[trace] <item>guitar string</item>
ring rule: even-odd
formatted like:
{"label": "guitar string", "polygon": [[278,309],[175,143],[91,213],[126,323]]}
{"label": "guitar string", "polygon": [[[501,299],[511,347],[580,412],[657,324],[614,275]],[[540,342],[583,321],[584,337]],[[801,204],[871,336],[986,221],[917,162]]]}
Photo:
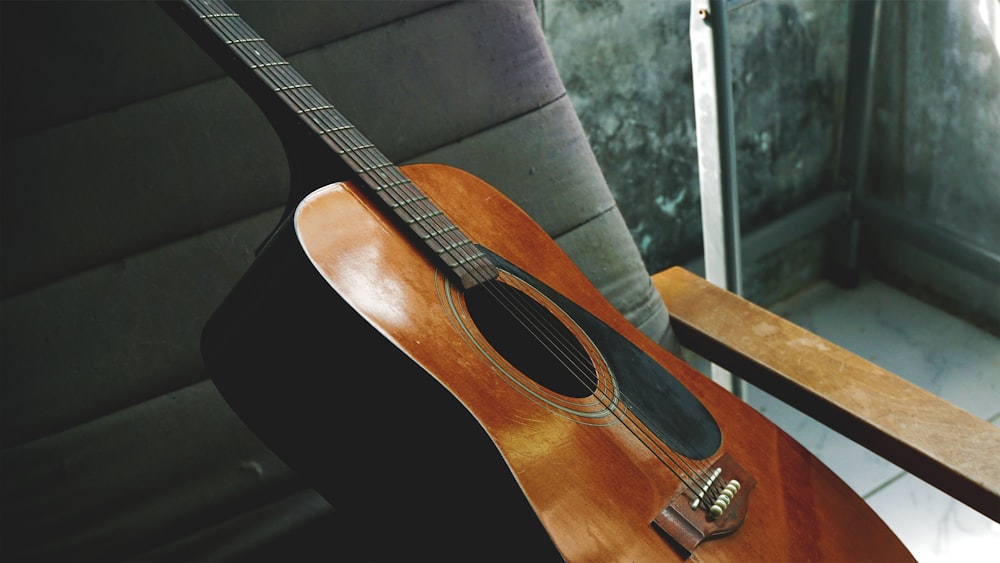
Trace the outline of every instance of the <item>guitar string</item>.
{"label": "guitar string", "polygon": [[[253,48],[249,53],[245,51],[241,41],[247,43],[256,42],[259,38],[248,39],[247,35],[243,34],[229,26],[223,29],[229,33],[234,40],[232,44],[249,56],[251,52],[259,58],[260,68],[268,72],[270,77],[279,85],[275,92],[280,91],[290,94],[289,97],[298,97],[298,100],[293,100],[298,107],[303,108],[333,109],[311,86],[305,79],[295,73],[293,68],[289,67],[285,61],[279,57],[268,57],[268,49],[260,50]],[[348,153],[352,151],[362,157],[368,157],[368,169],[377,171],[384,182],[390,180],[382,171],[397,172],[397,178],[392,178],[393,182],[403,181],[404,187],[409,180],[396,167],[376,168],[375,165],[391,165],[391,162],[384,158],[375,160],[366,152],[361,152],[357,149],[370,149],[375,148],[349,124],[343,119],[343,124],[334,122],[332,129],[341,132],[349,132],[353,137],[354,146],[348,149]],[[315,118],[330,120],[330,112],[325,111],[309,112],[309,116],[317,126],[328,126],[332,123],[318,123]],[[704,469],[693,469],[689,465],[685,472],[693,471],[700,476],[704,473]],[[424,213],[415,217],[411,215],[414,221],[419,221],[426,217],[426,211]],[[569,349],[565,346],[547,346],[550,350]],[[670,451],[656,446],[663,454],[672,457]],[[472,242],[465,238],[461,238],[456,241],[461,244],[467,244]],[[493,278],[492,271],[485,276],[477,279],[481,280]],[[222,18],[220,23],[227,24],[231,18]],[[439,221],[437,225],[446,226],[451,222]],[[679,469],[684,470],[676,460],[672,460]],[[251,38],[254,34],[247,25],[246,30],[250,31]],[[312,97],[309,99],[303,99],[302,94]],[[356,166],[360,163],[352,158],[353,162]],[[591,371],[587,368],[586,371],[581,370],[581,374]],[[237,18],[237,22],[245,24],[242,20]],[[376,185],[384,186],[385,185],[375,181]],[[643,429],[642,425],[637,424],[637,428]],[[458,259],[466,259],[466,255]],[[421,197],[426,198],[421,194],[417,194]],[[699,491],[693,491],[696,495]],[[341,152],[342,156],[347,153]],[[380,155],[376,151],[376,156]],[[578,364],[582,362],[576,360]],[[572,370],[567,366],[567,370]]]}
{"label": "guitar string", "polygon": [[[240,18],[222,18],[218,23],[233,41],[232,46],[248,58],[257,58],[258,72],[265,73],[279,84],[277,91],[289,97],[297,107],[334,110],[330,111],[308,111],[306,115],[322,131],[337,133],[340,139],[351,141],[344,150],[338,150],[341,156],[351,161],[359,175],[367,174],[373,183],[384,191],[380,196],[393,200],[391,206],[422,239],[439,245],[439,255],[446,252],[452,260],[448,267],[468,268],[467,264],[480,265],[485,257],[472,243],[469,239],[454,231],[455,227],[404,175],[330,105],[303,77],[272,49]],[[473,278],[479,283],[496,276],[492,271]],[[396,193],[400,190],[407,190],[402,200]],[[253,45],[260,39],[259,47]]]}
{"label": "guitar string", "polygon": [[[551,319],[538,317],[530,312],[529,302],[532,298],[519,291],[512,295],[513,299],[525,303],[521,305],[514,304],[522,314],[520,318],[532,318],[532,327],[525,327],[539,338],[539,334],[544,334],[545,339],[549,344],[545,345],[554,355],[563,354],[572,365],[566,368],[572,372],[575,368],[576,372],[585,376],[576,376],[584,384],[592,384],[596,389],[597,377],[591,357],[579,346],[569,340],[572,336],[560,331],[553,323]],[[694,475],[698,482],[702,482],[711,470],[711,466],[688,457],[679,455],[675,457],[672,450],[661,447],[657,438],[645,424],[637,424],[636,428],[664,455],[670,458],[672,462],[679,466],[683,466],[687,472]],[[630,405],[623,395],[623,399],[628,411],[634,412],[637,420],[649,419],[648,413],[635,405]],[[592,380],[590,373],[594,373]]]}
{"label": "guitar string", "polygon": [[[353,166],[355,170],[368,169],[369,182],[379,186],[391,186],[388,199],[394,200],[396,210],[406,222],[421,229],[428,239],[435,237],[445,240],[442,247],[452,258],[453,264],[463,264],[481,258],[482,254],[471,255],[468,249],[472,242],[447,229],[451,223],[435,213],[435,209],[401,172],[386,158],[376,159],[380,154],[355,128],[338,114],[327,111],[311,111],[306,114],[318,129],[317,133],[338,133],[339,145],[346,148],[339,151]],[[311,85],[278,55],[239,17],[212,19],[219,31],[248,64],[273,82],[279,95],[285,95],[296,108],[330,108],[329,103],[320,96]],[[401,186],[414,189],[402,201],[392,190]],[[475,276],[479,282],[493,277],[492,273]],[[220,9],[219,14],[232,12]]]}
{"label": "guitar string", "polygon": [[[340,139],[346,139],[353,126],[345,121],[339,122],[329,112],[320,110],[329,105],[320,97],[315,95],[311,84],[298,74],[293,68],[281,64],[285,61],[264,43],[256,44],[258,37],[242,18],[219,18],[213,21],[225,36],[231,47],[243,56],[248,65],[273,84],[272,89],[280,96],[285,96],[303,117],[308,119],[315,128],[314,132],[325,138],[336,132]],[[358,151],[363,145],[352,139],[356,144],[337,150],[341,157],[348,161],[354,171],[368,170],[368,176],[379,174],[385,182],[386,178],[378,163],[369,158],[365,161],[357,159],[369,156]],[[411,221],[417,216],[410,216]],[[345,146],[343,140],[340,145]]]}
{"label": "guitar string", "polygon": [[[525,319],[534,319],[531,327],[525,327],[540,340],[542,334],[548,343],[547,347],[553,355],[564,355],[573,365],[565,367],[583,384],[598,388],[597,373],[590,356],[577,344],[568,340],[571,336],[559,330],[550,318],[540,318],[531,312],[531,308],[528,302],[534,300],[522,292],[516,290],[511,296],[513,300],[524,304],[512,303],[513,307],[518,309],[521,315],[511,314],[523,323]],[[712,469],[710,465],[700,460],[695,460],[686,456],[676,455],[671,449],[661,446],[661,442],[641,420],[649,418],[648,413],[630,402],[623,394],[622,401],[626,406],[626,418],[635,425],[637,431],[641,432],[648,442],[669,459],[681,470],[697,479],[697,483],[702,483]],[[713,491],[717,488],[721,491],[722,485],[714,485],[708,490]],[[606,405],[611,405],[614,399],[609,397]],[[619,419],[626,425],[627,421]],[[701,491],[693,491],[696,495]]]}
{"label": "guitar string", "polygon": [[[604,405],[608,411],[614,413],[619,412],[613,405],[615,399],[607,396],[606,392],[600,389],[597,373],[593,366],[593,361],[579,345],[574,346],[550,319],[541,317],[531,312],[529,301],[535,300],[513,287],[514,293],[510,294],[507,302],[521,314],[516,314],[511,311],[511,315],[541,342],[551,354],[557,357],[567,370],[575,376],[580,383],[595,390],[595,394],[603,394],[607,401]],[[647,447],[654,447],[671,461],[678,469],[695,476],[696,482],[685,482],[683,477],[677,475],[696,496],[702,492],[699,485],[711,469],[709,465],[697,468],[691,466],[692,459],[675,453],[671,450],[661,447],[657,438],[647,426],[640,421],[648,416],[643,410],[628,404],[627,398],[623,395],[621,400],[625,405],[625,420],[615,414],[614,416],[628,428],[631,421],[636,428],[630,428],[630,433],[641,432],[648,441]],[[511,287],[500,282],[486,282],[492,284]],[[508,294],[502,289],[497,292],[503,295]]]}
{"label": "guitar string", "polygon": [[[213,17],[211,23],[218,24],[217,29],[227,35],[230,46],[248,58],[258,58],[254,66],[258,72],[266,72],[277,86],[275,93],[284,94],[301,109],[307,110],[311,121],[323,131],[340,133],[339,138],[350,136],[348,147],[340,151],[342,157],[349,156],[358,174],[364,169],[375,185],[383,189],[387,186],[401,186],[408,191],[412,184],[407,177],[341,116],[338,124],[338,113],[316,90],[261,39],[245,22],[226,7],[225,11],[216,12],[210,16],[231,14],[235,17]],[[534,316],[525,311],[526,305],[519,306],[508,299],[504,305],[559,361],[585,385],[598,387],[595,373],[594,381],[585,381],[592,371],[589,357],[582,358],[576,347],[569,346],[563,335],[552,327],[547,328],[539,325],[542,319],[527,320],[531,327],[527,326],[524,319]],[[444,233],[454,247],[444,249],[449,253],[472,242],[448,229],[453,224],[443,218],[422,193],[416,191],[402,200],[394,193],[387,194],[415,222],[425,221],[430,216],[437,233]],[[694,469],[687,462],[681,463],[674,459],[673,453],[660,447],[652,436],[646,435],[646,439],[636,435],[696,496],[702,492],[699,484],[710,467]],[[506,292],[493,290],[491,280],[495,277],[492,272],[480,272],[476,277],[499,301]],[[632,419],[635,430],[622,420],[631,433],[635,434],[637,429],[644,434],[651,432],[642,424]],[[606,393],[599,390],[610,412],[617,412]],[[676,466],[676,470],[651,448],[649,441]],[[415,216],[410,212],[410,207],[416,201],[422,207]],[[468,261],[468,252],[452,260]],[[627,411],[641,412],[628,405],[623,396]],[[698,477],[696,482],[690,483],[692,470]],[[519,292],[515,296],[525,301],[528,297]],[[483,268],[478,262],[473,262],[473,268]],[[231,23],[241,25],[244,29],[234,28]],[[561,344],[554,342],[553,338],[564,340]],[[361,158],[360,162],[354,159],[354,154]],[[373,171],[382,181],[376,180]],[[512,309],[517,309],[520,314],[515,314]],[[691,460],[685,456],[680,456],[685,460]]]}
{"label": "guitar string", "polygon": [[[279,85],[275,91],[285,92],[290,98],[298,97],[293,101],[299,108],[333,109],[327,102],[320,97],[306,80],[293,71],[281,57],[269,57],[268,49],[258,50],[242,43],[253,43],[259,40],[244,22],[240,19],[236,19],[237,22],[243,24],[250,33],[244,34],[228,25],[230,18],[221,18],[220,22],[224,27],[220,26],[222,30],[229,34],[233,45],[247,56],[252,54],[257,56],[259,65],[253,65],[261,72],[268,72],[269,76]],[[388,179],[383,170],[398,172],[398,178],[392,180],[395,182],[402,181],[404,186],[408,180],[396,167],[379,168],[374,165],[392,165],[387,159],[373,160],[373,157],[365,152],[361,152],[357,149],[375,148],[349,124],[344,119],[342,123],[319,123],[316,118],[329,120],[331,113],[326,111],[309,112],[309,116],[318,127],[326,126],[327,130],[346,131],[353,135],[354,146],[340,154],[359,154],[362,158],[368,157],[368,170],[377,171],[385,183]],[[415,217],[411,216],[414,221],[418,221],[428,216],[424,213]],[[480,277],[479,280],[492,279],[492,271],[485,277]],[[465,244],[469,243],[468,239],[462,238],[456,243]],[[672,457],[668,451],[658,447],[664,455]],[[567,347],[555,347],[547,346],[551,349],[567,349]],[[447,226],[450,222],[442,221],[438,225]],[[383,186],[387,184],[375,181],[376,185]],[[695,470],[696,474],[702,474],[703,470]],[[311,96],[311,99],[304,99],[302,95]],[[353,163],[357,166],[359,162],[352,158]],[[466,259],[466,255],[458,259]],[[676,460],[671,460],[679,466]],[[687,471],[693,470],[688,466]],[[248,53],[245,48],[251,49]],[[643,427],[637,424],[638,429]],[[447,251],[452,253],[452,248]],[[693,491],[696,495],[699,491]]]}
{"label": "guitar string", "polygon": [[[553,328],[549,328],[547,337],[545,338],[549,343],[544,345],[571,373],[577,370],[574,375],[585,385],[588,383],[583,381],[584,377],[577,374],[581,373],[589,373],[589,368],[587,365],[590,361],[590,357],[582,358],[565,357],[569,350],[575,350],[565,340],[565,336],[561,335]],[[704,468],[692,468],[688,462],[683,462],[688,472],[693,472],[701,478],[707,469]],[[372,145],[366,143],[362,136],[356,139],[356,146],[372,147]],[[540,341],[544,340],[537,335],[540,334],[539,328],[545,328],[537,326],[537,323],[532,323],[534,330],[533,332]],[[508,310],[519,309],[523,312],[527,308],[523,306],[518,307],[516,303],[514,306],[506,305]],[[607,396],[606,392],[598,389],[598,393],[603,395],[608,404],[611,404],[612,399]],[[306,100],[311,104],[320,104],[324,101],[318,98]],[[559,336],[564,341],[560,344],[552,340],[552,334]],[[672,453],[668,450],[664,450],[658,447],[665,456],[672,457]],[[342,129],[346,131],[349,130],[351,134],[357,135],[356,129]],[[290,80],[291,83],[301,84],[304,80]],[[636,414],[641,415],[641,410],[631,407]],[[672,458],[674,464],[679,466],[683,464]],[[329,112],[321,112],[317,115],[321,115],[330,116]],[[335,123],[340,131],[341,123]],[[374,164],[374,161],[368,161],[369,165]],[[520,323],[524,324],[523,315]],[[576,355],[579,356],[579,351],[576,351]],[[405,179],[402,175],[398,178]],[[512,316],[517,316],[512,311]],[[526,329],[532,328],[525,325]],[[383,177],[383,180],[390,180]],[[391,168],[387,170],[397,170]],[[652,438],[647,435],[647,439]]]}

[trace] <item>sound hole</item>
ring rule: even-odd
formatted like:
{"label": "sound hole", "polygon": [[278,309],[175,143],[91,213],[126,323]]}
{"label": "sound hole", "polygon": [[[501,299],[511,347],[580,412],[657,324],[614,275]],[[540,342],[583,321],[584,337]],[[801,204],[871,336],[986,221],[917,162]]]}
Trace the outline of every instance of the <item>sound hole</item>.
{"label": "sound hole", "polygon": [[493,348],[521,373],[540,385],[556,393],[573,398],[582,398],[592,395],[596,389],[597,376],[589,355],[569,329],[553,314],[532,298],[518,289],[499,282],[489,282],[465,292],[466,306],[475,325]]}

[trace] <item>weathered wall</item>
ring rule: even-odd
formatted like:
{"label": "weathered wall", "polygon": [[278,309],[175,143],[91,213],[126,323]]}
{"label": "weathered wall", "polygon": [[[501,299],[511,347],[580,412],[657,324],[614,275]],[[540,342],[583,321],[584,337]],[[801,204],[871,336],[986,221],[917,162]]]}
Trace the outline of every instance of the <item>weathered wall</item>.
{"label": "weathered wall", "polygon": [[[866,196],[904,212],[915,223],[943,229],[971,244],[1000,254],[1000,56],[974,0],[951,0],[930,2],[887,2],[883,8],[874,93],[871,154]],[[971,272],[944,257],[931,255],[904,239],[883,236],[868,238],[868,266],[883,275],[993,331],[1000,333],[1000,267]]]}
{"label": "weathered wall", "polygon": [[[540,0],[545,29],[561,73],[603,169],[650,271],[687,262],[701,255],[701,232],[689,34],[689,1],[681,0],[643,2],[637,0]],[[729,14],[741,227],[746,234],[833,189],[833,174],[839,137],[848,40],[848,9],[845,1],[765,1],[743,5]],[[795,242],[788,252],[764,257],[760,263],[745,264],[745,292],[752,299],[770,301],[820,276],[824,243],[821,236]]]}

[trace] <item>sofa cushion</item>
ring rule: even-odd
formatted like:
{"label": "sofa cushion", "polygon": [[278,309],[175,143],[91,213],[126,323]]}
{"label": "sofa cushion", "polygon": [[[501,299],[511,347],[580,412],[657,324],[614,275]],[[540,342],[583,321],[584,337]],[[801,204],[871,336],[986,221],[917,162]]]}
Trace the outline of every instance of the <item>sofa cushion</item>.
{"label": "sofa cushion", "polygon": [[[301,529],[319,533],[331,508],[245,428],[208,379],[199,351],[199,334],[206,320],[253,259],[255,249],[277,221],[289,192],[289,168],[279,139],[255,105],[153,3],[71,3],[3,2],[2,203],[0,404],[2,556],[11,559],[240,558]],[[481,176],[520,203],[561,245],[622,312],[655,339],[667,334],[667,316],[603,179],[547,49],[532,2],[435,2],[235,3],[236,9],[395,162],[435,161],[455,165]]]}

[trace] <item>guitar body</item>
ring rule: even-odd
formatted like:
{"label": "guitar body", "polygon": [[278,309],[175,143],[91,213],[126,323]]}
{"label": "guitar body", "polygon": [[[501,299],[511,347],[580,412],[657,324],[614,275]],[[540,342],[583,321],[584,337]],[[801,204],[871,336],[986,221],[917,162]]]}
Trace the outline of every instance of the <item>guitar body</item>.
{"label": "guitar body", "polygon": [[[417,165],[401,169],[470,238],[492,253],[501,267],[499,282],[533,305],[533,314],[555,323],[587,365],[594,380],[580,388],[564,381],[548,381],[529,353],[516,358],[523,342],[498,343],[491,316],[502,316],[456,284],[350,182],[323,187],[307,197],[284,224],[206,328],[202,348],[217,385],[255,431],[332,502],[337,520],[336,552],[348,559],[540,559],[560,557],[573,561],[883,561],[912,560],[903,545],[857,495],[817,459],[753,409],[645,337],[614,310],[547,234],[502,194],[469,174],[440,165]],[[653,522],[684,491],[677,473],[689,467],[713,466],[725,455],[749,478],[740,494],[745,515],[734,530],[687,547]]]}

